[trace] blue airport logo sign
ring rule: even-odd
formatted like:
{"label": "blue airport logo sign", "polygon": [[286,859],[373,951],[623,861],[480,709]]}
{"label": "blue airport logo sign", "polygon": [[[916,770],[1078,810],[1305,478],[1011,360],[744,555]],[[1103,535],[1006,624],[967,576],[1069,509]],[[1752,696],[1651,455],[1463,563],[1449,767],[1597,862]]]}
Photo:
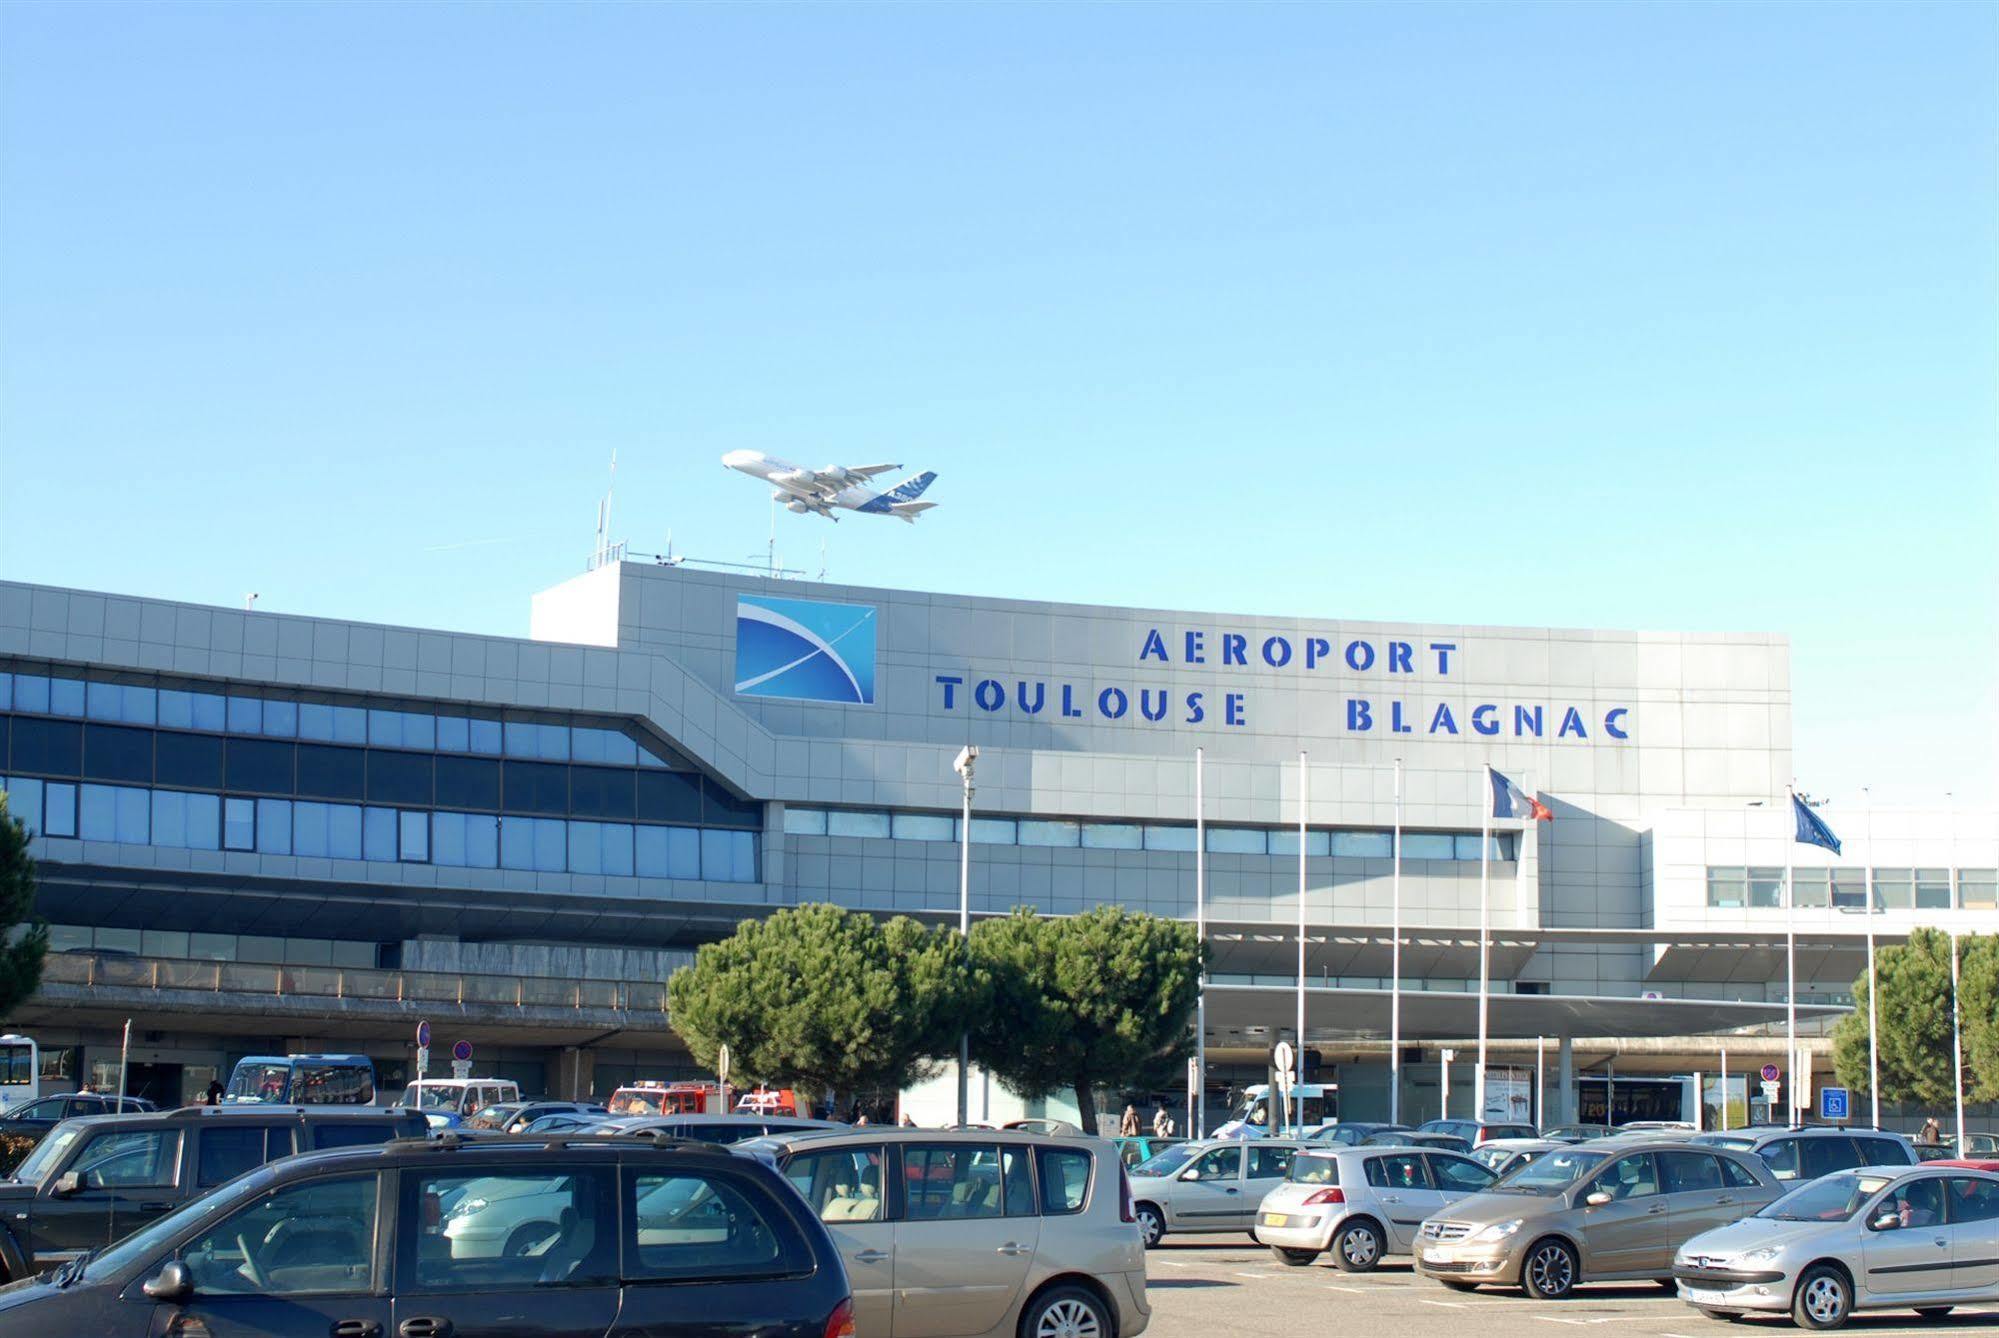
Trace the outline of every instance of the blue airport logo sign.
{"label": "blue airport logo sign", "polygon": [[876,606],[752,595],[737,596],[735,690],[738,695],[796,701],[867,705],[874,703],[878,620]]}

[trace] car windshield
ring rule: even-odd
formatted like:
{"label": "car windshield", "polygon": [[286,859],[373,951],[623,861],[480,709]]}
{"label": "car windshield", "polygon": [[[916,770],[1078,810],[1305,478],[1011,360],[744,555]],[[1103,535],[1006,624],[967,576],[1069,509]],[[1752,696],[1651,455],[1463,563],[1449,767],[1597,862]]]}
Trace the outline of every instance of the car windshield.
{"label": "car windshield", "polygon": [[1891,1177],[1852,1172],[1829,1175],[1804,1185],[1763,1208],[1755,1217],[1775,1220],[1832,1222],[1848,1220],[1870,1199],[1891,1182]]}
{"label": "car windshield", "polygon": [[225,1095],[232,1102],[258,1102],[273,1103],[285,1101],[291,1072],[290,1066],[282,1063],[239,1065],[233,1074]]}
{"label": "car windshield", "polygon": [[1168,1176],[1178,1171],[1190,1162],[1199,1149],[1193,1144],[1179,1144],[1163,1150],[1133,1169],[1133,1174],[1151,1176]]}
{"label": "car windshield", "polygon": [[1490,1170],[1497,1171],[1499,1167],[1516,1155],[1516,1150],[1488,1144],[1473,1150],[1469,1155],[1476,1161]]}
{"label": "car windshield", "polygon": [[401,1104],[427,1110],[439,1110],[456,1108],[464,1090],[459,1086],[425,1083],[411,1083],[405,1090]]}
{"label": "car windshield", "polygon": [[1604,1161],[1606,1154],[1573,1148],[1549,1153],[1523,1165],[1492,1186],[1494,1192],[1525,1194],[1546,1197],[1558,1194]]}
{"label": "car windshield", "polygon": [[1308,1150],[1302,1152],[1293,1159],[1287,1179],[1292,1182],[1315,1185],[1331,1185],[1339,1183],[1338,1161],[1335,1156],[1320,1154]]}
{"label": "car windshield", "polygon": [[13,1178],[19,1182],[39,1185],[48,1178],[53,1168],[65,1159],[69,1151],[83,1136],[84,1130],[72,1124],[61,1124],[50,1132],[17,1167]]}
{"label": "car windshield", "polygon": [[516,1104],[493,1104],[479,1110],[471,1117],[474,1122],[497,1124],[502,1123],[513,1116],[521,1108]]}

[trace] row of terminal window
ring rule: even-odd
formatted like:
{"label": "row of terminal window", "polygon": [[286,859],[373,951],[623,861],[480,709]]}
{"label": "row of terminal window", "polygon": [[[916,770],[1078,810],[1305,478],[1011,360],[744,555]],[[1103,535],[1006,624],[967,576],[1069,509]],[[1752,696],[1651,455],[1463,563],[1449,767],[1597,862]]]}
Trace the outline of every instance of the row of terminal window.
{"label": "row of terminal window", "polygon": [[[1999,906],[1999,870],[1988,868],[1870,868],[1856,867],[1798,868],[1792,871],[1794,906],[1864,911],[1870,908],[1869,887],[1872,883],[1871,909],[1992,909]],[[1707,869],[1707,905],[1718,908],[1778,908],[1784,905],[1784,868],[1723,866]]]}
{"label": "row of terminal window", "polygon": [[[1196,848],[1196,828],[1191,825],[1112,823],[1020,818],[974,817],[971,822],[971,843],[1136,851],[1193,852]],[[961,819],[943,814],[786,807],[783,826],[787,834],[944,842],[960,840]],[[1298,830],[1209,825],[1206,832],[1209,853],[1297,857],[1299,846]],[[1305,832],[1305,852],[1308,857],[1392,859],[1395,852],[1392,831],[1318,829]],[[1477,862],[1480,858],[1479,833],[1403,832],[1400,851],[1404,860]],[[1501,862],[1513,859],[1513,834],[1491,835],[1490,858]]]}
{"label": "row of terminal window", "polygon": [[256,798],[14,777],[0,779],[12,815],[40,835],[196,850],[231,850],[306,857],[725,882],[756,882],[756,832],[745,830],[588,821]]}
{"label": "row of terminal window", "polygon": [[616,730],[474,716],[368,708],[250,695],[228,695],[24,673],[0,673],[0,711],[197,731],[550,761],[570,761],[659,768],[669,764],[628,736]]}

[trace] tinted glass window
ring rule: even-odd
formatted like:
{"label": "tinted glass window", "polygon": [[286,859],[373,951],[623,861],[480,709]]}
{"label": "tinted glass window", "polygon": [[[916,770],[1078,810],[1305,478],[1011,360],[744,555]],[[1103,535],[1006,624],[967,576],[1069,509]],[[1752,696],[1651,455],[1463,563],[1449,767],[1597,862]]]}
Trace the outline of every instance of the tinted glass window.
{"label": "tinted glass window", "polygon": [[389,1121],[356,1119],[319,1122],[310,1127],[310,1145],[313,1150],[380,1144],[395,1136],[399,1132]]}
{"label": "tinted glass window", "polygon": [[226,782],[229,788],[253,793],[290,794],[294,787],[293,764],[295,745],[261,740],[230,738],[224,742],[227,773]]}
{"label": "tinted glass window", "polygon": [[632,1225],[625,1247],[631,1277],[668,1280],[780,1276],[806,1272],[813,1266],[808,1246],[782,1208],[761,1187],[743,1176],[687,1170],[673,1173],[623,1173],[624,1219]]}
{"label": "tinted glass window", "polygon": [[[1989,1222],[1999,1219],[1999,1181],[1963,1176],[1953,1176],[1945,1182],[1949,1220],[1953,1223]],[[1988,1233],[1987,1240],[1993,1239]]]}
{"label": "tinted glass window", "polygon": [[884,1203],[883,1148],[876,1147],[797,1154],[785,1165],[784,1174],[812,1210],[827,1222],[881,1221],[886,1215]]}
{"label": "tinted glass window", "polygon": [[436,802],[441,806],[496,811],[500,805],[500,763],[478,758],[445,756],[436,759]]}
{"label": "tinted glass window", "polygon": [[1939,1226],[1944,1222],[1944,1183],[1941,1178],[1927,1177],[1906,1180],[1887,1194],[1870,1216],[1876,1216],[1883,1212],[1893,1212],[1899,1217],[1903,1228]]}
{"label": "tinted glass window", "polygon": [[429,806],[432,801],[432,757],[423,754],[369,750],[367,756],[367,798],[377,802]]}
{"label": "tinted glass window", "polygon": [[1779,1139],[1759,1149],[1759,1154],[1769,1166],[1773,1175],[1779,1180],[1792,1180],[1797,1178],[1799,1165],[1799,1139]]}
{"label": "tinted glass window", "polygon": [[368,1070],[356,1066],[342,1065],[309,1065],[301,1064],[294,1074],[291,1099],[302,1104],[365,1104],[372,1101],[374,1095],[372,1078]]}
{"label": "tinted glass window", "polygon": [[90,1188],[171,1186],[177,1178],[180,1135],[178,1130],[105,1131],[92,1137],[67,1169],[80,1174],[84,1185]]}
{"label": "tinted glass window", "polygon": [[635,813],[634,772],[587,766],[575,766],[570,771],[571,795],[571,809],[577,816],[607,818],[632,818]]}
{"label": "tinted glass window", "polygon": [[1657,1154],[1665,1192],[1669,1194],[1721,1189],[1722,1185],[1721,1171],[1714,1157],[1708,1154],[1689,1151],[1664,1151]]}
{"label": "tinted glass window", "polygon": [[1438,1188],[1447,1192],[1472,1193],[1484,1189],[1496,1179],[1492,1171],[1472,1161],[1450,1156],[1431,1155],[1427,1159]]}
{"label": "tinted glass window", "polygon": [[[705,796],[704,821],[711,825],[754,829],[762,826],[761,805],[754,801],[737,799],[713,781],[704,781]],[[977,834],[975,818],[975,839]]]}
{"label": "tinted glass window", "polygon": [[[470,1292],[615,1283],[618,1274],[617,1215],[611,1197],[611,1175],[603,1167],[580,1170],[552,1164],[494,1168],[482,1173],[404,1172],[403,1222],[417,1227],[399,1233],[402,1256],[399,1275],[411,1289],[430,1292]],[[699,1212],[682,1223],[707,1238],[711,1219]]]}
{"label": "tinted glass window", "polygon": [[363,798],[366,754],[363,750],[301,743],[297,753],[297,789],[301,795],[330,798]]}
{"label": "tinted glass window", "polygon": [[32,718],[16,718],[12,732],[12,769],[20,771],[39,772],[62,776],[80,775],[82,756],[82,729],[76,723]]}
{"label": "tinted glass window", "polygon": [[1896,1140],[1883,1138],[1856,1137],[1854,1141],[1866,1165],[1903,1165],[1910,1163],[1910,1154],[1905,1146]]}
{"label": "tinted glass window", "polygon": [[1054,1149],[1044,1147],[1037,1150],[1041,1192],[1041,1210],[1044,1215],[1063,1215],[1081,1212],[1085,1205],[1089,1189],[1092,1161],[1090,1154],[1079,1150]]}
{"label": "tinted glass window", "polygon": [[267,1127],[262,1125],[217,1124],[199,1129],[197,1137],[197,1184],[202,1187],[217,1186],[263,1164],[266,1159]]}
{"label": "tinted glass window", "polygon": [[1247,1150],[1248,1160],[1247,1179],[1268,1179],[1283,1178],[1288,1172],[1296,1150],[1288,1147],[1269,1147],[1253,1141]]}
{"label": "tinted glass window", "polygon": [[1761,1184],[1746,1167],[1726,1156],[1718,1159],[1727,1186],[1734,1188],[1749,1188]]}
{"label": "tinted glass window", "polygon": [[222,739],[215,736],[164,732],[156,737],[156,778],[160,784],[198,788],[221,789],[223,782]]}
{"label": "tinted glass window", "polygon": [[1637,1153],[1621,1157],[1612,1162],[1590,1185],[1589,1193],[1604,1192],[1610,1194],[1613,1200],[1623,1200],[1657,1195],[1660,1191],[1656,1165],[1652,1153]]}
{"label": "tinted glass window", "polygon": [[905,1216],[912,1221],[994,1218],[1004,1215],[1004,1199],[999,1148],[989,1145],[956,1144],[931,1146],[905,1145],[904,1152]]}
{"label": "tinted glass window", "polygon": [[1241,1149],[1236,1147],[1215,1148],[1201,1155],[1194,1163],[1195,1178],[1204,1181],[1233,1180],[1239,1177],[1241,1166]]}
{"label": "tinted glass window", "polygon": [[1845,1137],[1820,1137],[1799,1140],[1801,1157],[1800,1178],[1810,1180],[1840,1170],[1849,1169],[1862,1163],[1851,1141]]}
{"label": "tinted glass window", "polygon": [[182,1251],[196,1291],[204,1294],[285,1296],[364,1293],[372,1289],[378,1179],[373,1174],[295,1183],[264,1196],[230,1216]]}
{"label": "tinted glass window", "polygon": [[660,771],[645,771],[636,776],[637,816],[648,820],[692,824],[701,822],[701,798],[698,777],[688,773]]}
{"label": "tinted glass window", "polygon": [[1369,1185],[1379,1188],[1398,1189],[1421,1189],[1430,1187],[1421,1154],[1411,1153],[1368,1158],[1364,1164],[1364,1173]]}
{"label": "tinted glass window", "polygon": [[567,813],[568,797],[568,768],[564,766],[529,762],[509,761],[504,764],[503,781],[504,807],[511,812],[562,814]]}
{"label": "tinted glass window", "polygon": [[152,731],[97,724],[84,725],[85,775],[104,779],[147,782],[152,781]]}

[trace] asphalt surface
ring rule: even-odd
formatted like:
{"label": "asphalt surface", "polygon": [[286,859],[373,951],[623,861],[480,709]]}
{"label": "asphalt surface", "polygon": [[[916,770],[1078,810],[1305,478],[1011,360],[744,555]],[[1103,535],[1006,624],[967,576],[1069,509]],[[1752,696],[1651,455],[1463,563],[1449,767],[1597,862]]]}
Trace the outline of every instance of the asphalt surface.
{"label": "asphalt surface", "polygon": [[[1755,1319],[1736,1324],[1710,1320],[1656,1285],[1604,1284],[1581,1287],[1573,1299],[1559,1303],[1534,1302],[1517,1292],[1487,1289],[1464,1295],[1414,1275],[1405,1259],[1392,1259],[1368,1274],[1343,1274],[1323,1257],[1307,1269],[1284,1266],[1247,1236],[1171,1237],[1147,1255],[1148,1293],[1154,1311],[1147,1338],[1287,1338],[1302,1334],[1346,1333],[1369,1338],[1423,1338],[1444,1333],[1486,1338],[1550,1338],[1577,1327],[1623,1338],[1720,1338],[1724,1335],[1804,1334],[1785,1318]],[[1874,1337],[1999,1333],[1999,1305],[1957,1310],[1944,1320],[1926,1321],[1907,1311],[1858,1316],[1839,1332]]]}

